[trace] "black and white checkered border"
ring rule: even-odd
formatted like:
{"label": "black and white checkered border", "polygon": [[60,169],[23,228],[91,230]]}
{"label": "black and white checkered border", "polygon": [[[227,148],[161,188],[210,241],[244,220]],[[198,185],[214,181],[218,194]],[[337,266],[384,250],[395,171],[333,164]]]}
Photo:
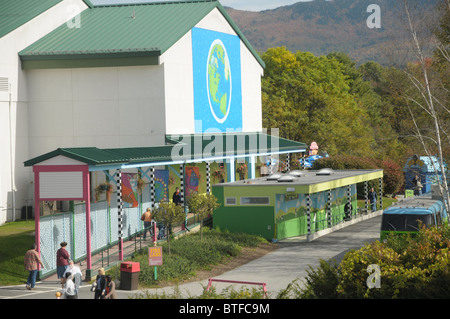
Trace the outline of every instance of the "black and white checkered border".
{"label": "black and white checkered border", "polygon": [[118,235],[119,239],[123,238],[123,211],[122,190],[122,175],[121,170],[117,170],[116,174],[117,196],[118,217]]}

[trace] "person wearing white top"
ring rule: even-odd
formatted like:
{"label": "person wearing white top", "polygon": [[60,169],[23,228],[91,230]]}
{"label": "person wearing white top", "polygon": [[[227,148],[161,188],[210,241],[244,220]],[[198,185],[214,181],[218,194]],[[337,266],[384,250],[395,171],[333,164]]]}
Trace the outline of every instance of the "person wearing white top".
{"label": "person wearing white top", "polygon": [[66,278],[66,274],[69,273],[71,273],[71,280],[72,278],[74,285],[75,283],[75,288],[76,294],[78,294],[78,290],[81,284],[82,278],[82,273],[79,267],[74,265],[74,264],[73,260],[70,260],[67,268],[63,276],[63,278]]}
{"label": "person wearing white top", "polygon": [[64,287],[62,291],[63,294],[65,299],[78,299],[77,291],[76,291],[74,282],[72,280],[72,275],[69,271],[65,276],[65,282]]}

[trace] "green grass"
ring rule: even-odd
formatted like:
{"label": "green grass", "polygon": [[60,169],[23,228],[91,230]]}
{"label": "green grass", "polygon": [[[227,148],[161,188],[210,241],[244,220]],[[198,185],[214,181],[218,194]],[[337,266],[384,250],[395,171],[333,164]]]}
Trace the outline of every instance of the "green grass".
{"label": "green grass", "polygon": [[28,276],[28,272],[24,269],[24,256],[27,250],[28,251],[35,240],[33,233],[35,224],[33,219],[29,221],[21,221],[13,222],[0,226],[0,286],[24,284]]}
{"label": "green grass", "polygon": [[[383,197],[383,210],[392,205],[392,203],[397,202],[398,200],[393,198],[387,197]],[[364,208],[365,204],[364,200],[362,200],[358,199],[358,208]],[[370,213],[371,211],[370,201],[368,205],[369,209]],[[379,203],[377,203],[377,209],[379,209]]]}
{"label": "green grass", "polygon": [[[170,255],[169,255],[166,242],[161,245],[163,248],[163,265],[158,267],[158,280],[154,281],[154,266],[148,266],[148,250],[144,250],[141,254],[136,254],[132,261],[140,263],[139,285],[143,288],[156,287],[163,282],[178,282],[195,276],[197,271],[202,270],[210,270],[212,266],[222,263],[226,260],[240,255],[242,248],[247,247],[252,247],[256,248],[260,243],[267,242],[264,238],[253,235],[240,233],[236,234],[217,230],[211,230],[205,229],[203,235],[203,240],[200,239],[200,233],[195,233],[183,236],[170,242]],[[113,277],[118,274],[118,270],[113,267],[109,272]]]}

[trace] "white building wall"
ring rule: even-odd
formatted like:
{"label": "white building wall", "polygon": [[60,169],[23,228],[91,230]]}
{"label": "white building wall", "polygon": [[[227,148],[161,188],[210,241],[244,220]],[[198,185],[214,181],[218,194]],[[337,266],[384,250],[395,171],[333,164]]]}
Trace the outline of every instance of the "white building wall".
{"label": "white building wall", "polygon": [[165,122],[167,134],[191,134],[195,133],[194,120],[194,103],[193,80],[192,51],[192,38],[190,31],[184,36],[160,57],[160,62],[164,68],[165,111]]}
{"label": "white building wall", "polygon": [[[18,52],[25,48],[62,24],[74,18],[77,14],[88,7],[82,0],[65,0],[20,27],[0,38],[0,77],[7,78],[11,89],[11,128],[9,123],[10,115],[10,97],[9,92],[0,92],[0,149],[2,153],[0,157],[0,225],[20,217],[20,209],[26,205],[31,205],[30,190],[33,186],[30,182],[30,168],[24,168],[23,162],[29,158],[28,149],[28,102],[26,82],[24,73],[21,68]],[[12,191],[13,187],[17,190],[15,194],[15,201],[13,201]],[[15,216],[11,213],[15,205]],[[12,152],[10,152],[10,143],[12,143]]]}
{"label": "white building wall", "polygon": [[243,132],[262,132],[262,107],[261,84],[261,79],[263,75],[263,69],[253,55],[248,49],[245,44],[241,41],[241,62],[242,76],[241,80],[242,82],[242,100]]}
{"label": "white building wall", "polygon": [[163,66],[142,66],[140,67],[121,67],[31,70],[27,71],[27,80],[29,89],[30,159],[60,147],[87,147],[110,148],[163,145],[165,136],[164,115],[164,91]]}

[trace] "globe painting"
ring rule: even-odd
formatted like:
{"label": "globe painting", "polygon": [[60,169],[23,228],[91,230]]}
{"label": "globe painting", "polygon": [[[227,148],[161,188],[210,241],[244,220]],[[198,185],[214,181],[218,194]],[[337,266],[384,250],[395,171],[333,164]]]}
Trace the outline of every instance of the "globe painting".
{"label": "globe painting", "polygon": [[207,82],[209,103],[212,114],[217,122],[222,123],[227,119],[230,109],[232,89],[232,82],[229,58],[225,47],[221,40],[215,39],[211,45],[208,56],[207,65]]}
{"label": "globe painting", "polygon": [[194,27],[192,30],[192,55],[193,77],[194,109],[194,129],[196,133],[228,132],[230,131],[241,132],[243,123],[242,116],[241,53],[241,41],[239,37],[235,35]]}

